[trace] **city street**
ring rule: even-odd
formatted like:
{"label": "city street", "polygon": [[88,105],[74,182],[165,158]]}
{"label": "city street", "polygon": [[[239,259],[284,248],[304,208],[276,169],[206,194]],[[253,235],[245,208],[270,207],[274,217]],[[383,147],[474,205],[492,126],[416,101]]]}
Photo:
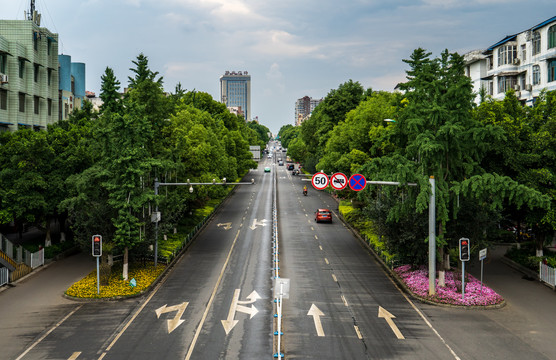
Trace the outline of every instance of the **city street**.
{"label": "city street", "polygon": [[[509,302],[505,308],[493,310],[469,310],[422,304],[405,295],[338,217],[338,203],[326,193],[314,190],[307,181],[276,164],[276,158],[261,160],[258,170],[252,170],[247,176],[257,184],[240,186],[225,202],[189,249],[157,287],[142,297],[123,301],[75,302],[61,298],[61,294],[49,294],[41,312],[27,302],[34,294],[32,288],[25,288],[25,282],[0,294],[0,308],[8,315],[6,301],[15,301],[12,295],[19,291],[25,298],[20,301],[21,306],[28,306],[29,314],[17,304],[10,304],[14,314],[8,329],[2,329],[0,345],[12,359],[258,359],[273,357],[273,291],[271,214],[273,193],[273,176],[277,176],[278,224],[280,247],[280,277],[290,281],[289,297],[283,300],[282,353],[289,359],[556,359],[556,352],[549,339],[555,316],[550,300],[555,293],[537,283],[524,280],[515,284],[515,299],[522,290],[539,295],[538,306],[531,304],[526,310],[520,302]],[[79,268],[79,276],[71,276],[72,281],[87,273],[93,264],[87,256],[80,255],[60,262],[73,261],[72,267]],[[319,208],[329,208],[333,214],[333,223],[315,223],[314,212]],[[14,315],[25,314],[18,329]],[[308,197],[302,194],[303,185],[309,185]],[[509,275],[487,271],[489,277]],[[43,276],[49,274],[58,263],[42,272]],[[262,172],[265,166],[271,166],[271,173]]]}

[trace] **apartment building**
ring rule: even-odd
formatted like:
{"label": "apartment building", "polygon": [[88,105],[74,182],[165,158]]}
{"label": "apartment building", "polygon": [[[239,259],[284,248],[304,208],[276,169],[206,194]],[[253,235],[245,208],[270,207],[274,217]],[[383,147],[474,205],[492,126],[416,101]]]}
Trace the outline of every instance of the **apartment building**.
{"label": "apartment building", "polygon": [[304,97],[297,100],[295,106],[295,123],[298,127],[305,120],[309,118],[311,114],[318,104],[324,100],[322,99],[314,99],[308,96],[304,96]]}
{"label": "apartment building", "polygon": [[[481,88],[485,89],[487,94],[496,99],[503,99],[508,89],[514,89],[518,98],[527,105],[533,105],[535,100],[543,89],[549,90],[556,90],[556,15],[524,31],[506,37],[492,45],[485,50],[478,50],[470,52],[464,55],[467,63],[467,74],[473,82],[474,90],[478,95]],[[479,94],[475,101],[479,103]]]}
{"label": "apartment building", "polygon": [[85,95],[85,64],[71,62],[71,57],[67,55],[58,55],[58,35],[41,26],[41,15],[35,10],[33,0],[30,9],[27,13],[24,20],[0,20],[0,131],[15,131],[22,128],[27,128],[37,130],[45,130],[48,125],[69,117],[70,113],[75,109],[81,108]]}

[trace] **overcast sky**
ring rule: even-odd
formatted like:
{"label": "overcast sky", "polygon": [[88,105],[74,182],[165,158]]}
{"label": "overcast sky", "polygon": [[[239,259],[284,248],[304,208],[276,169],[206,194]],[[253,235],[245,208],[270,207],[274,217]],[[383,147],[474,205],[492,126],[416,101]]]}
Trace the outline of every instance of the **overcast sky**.
{"label": "overcast sky", "polygon": [[[471,50],[486,48],[508,35],[518,33],[556,15],[556,1],[550,0],[236,0],[36,0],[36,7],[42,15],[41,25],[60,35],[59,52],[72,56],[72,61],[86,63],[86,88],[99,96],[100,78],[107,66],[112,68],[123,87],[127,85],[133,61],[141,51],[149,58],[150,69],[163,75],[165,90],[172,92],[179,81],[185,89],[207,92],[219,100],[219,78],[226,71],[248,71],[251,76],[252,114],[275,134],[284,124],[294,124],[295,100],[306,95],[315,98],[325,97],[330,90],[351,79],[360,82],[364,88],[392,91],[397,83],[405,81],[406,64],[401,61],[409,58],[414,49],[422,47],[437,57],[445,49],[462,54]],[[0,19],[23,19],[23,12],[29,8],[30,0],[0,0]]]}

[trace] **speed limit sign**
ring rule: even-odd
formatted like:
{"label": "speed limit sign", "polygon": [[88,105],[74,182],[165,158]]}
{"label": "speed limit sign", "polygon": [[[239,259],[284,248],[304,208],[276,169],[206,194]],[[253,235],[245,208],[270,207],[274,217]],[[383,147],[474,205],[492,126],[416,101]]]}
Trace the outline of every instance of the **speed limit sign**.
{"label": "speed limit sign", "polygon": [[315,173],[312,178],[312,184],[314,188],[318,190],[322,190],[326,188],[328,186],[329,180],[328,176],[324,173],[322,172],[318,172],[320,173]]}

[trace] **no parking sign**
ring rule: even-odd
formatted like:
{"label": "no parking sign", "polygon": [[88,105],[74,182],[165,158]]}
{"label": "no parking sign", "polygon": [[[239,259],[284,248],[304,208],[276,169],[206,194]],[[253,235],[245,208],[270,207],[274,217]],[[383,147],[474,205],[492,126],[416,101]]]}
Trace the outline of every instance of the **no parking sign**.
{"label": "no parking sign", "polygon": [[360,191],[364,189],[366,185],[366,179],[363,175],[359,174],[354,174],[350,177],[349,181],[349,185],[352,190],[356,191]]}

